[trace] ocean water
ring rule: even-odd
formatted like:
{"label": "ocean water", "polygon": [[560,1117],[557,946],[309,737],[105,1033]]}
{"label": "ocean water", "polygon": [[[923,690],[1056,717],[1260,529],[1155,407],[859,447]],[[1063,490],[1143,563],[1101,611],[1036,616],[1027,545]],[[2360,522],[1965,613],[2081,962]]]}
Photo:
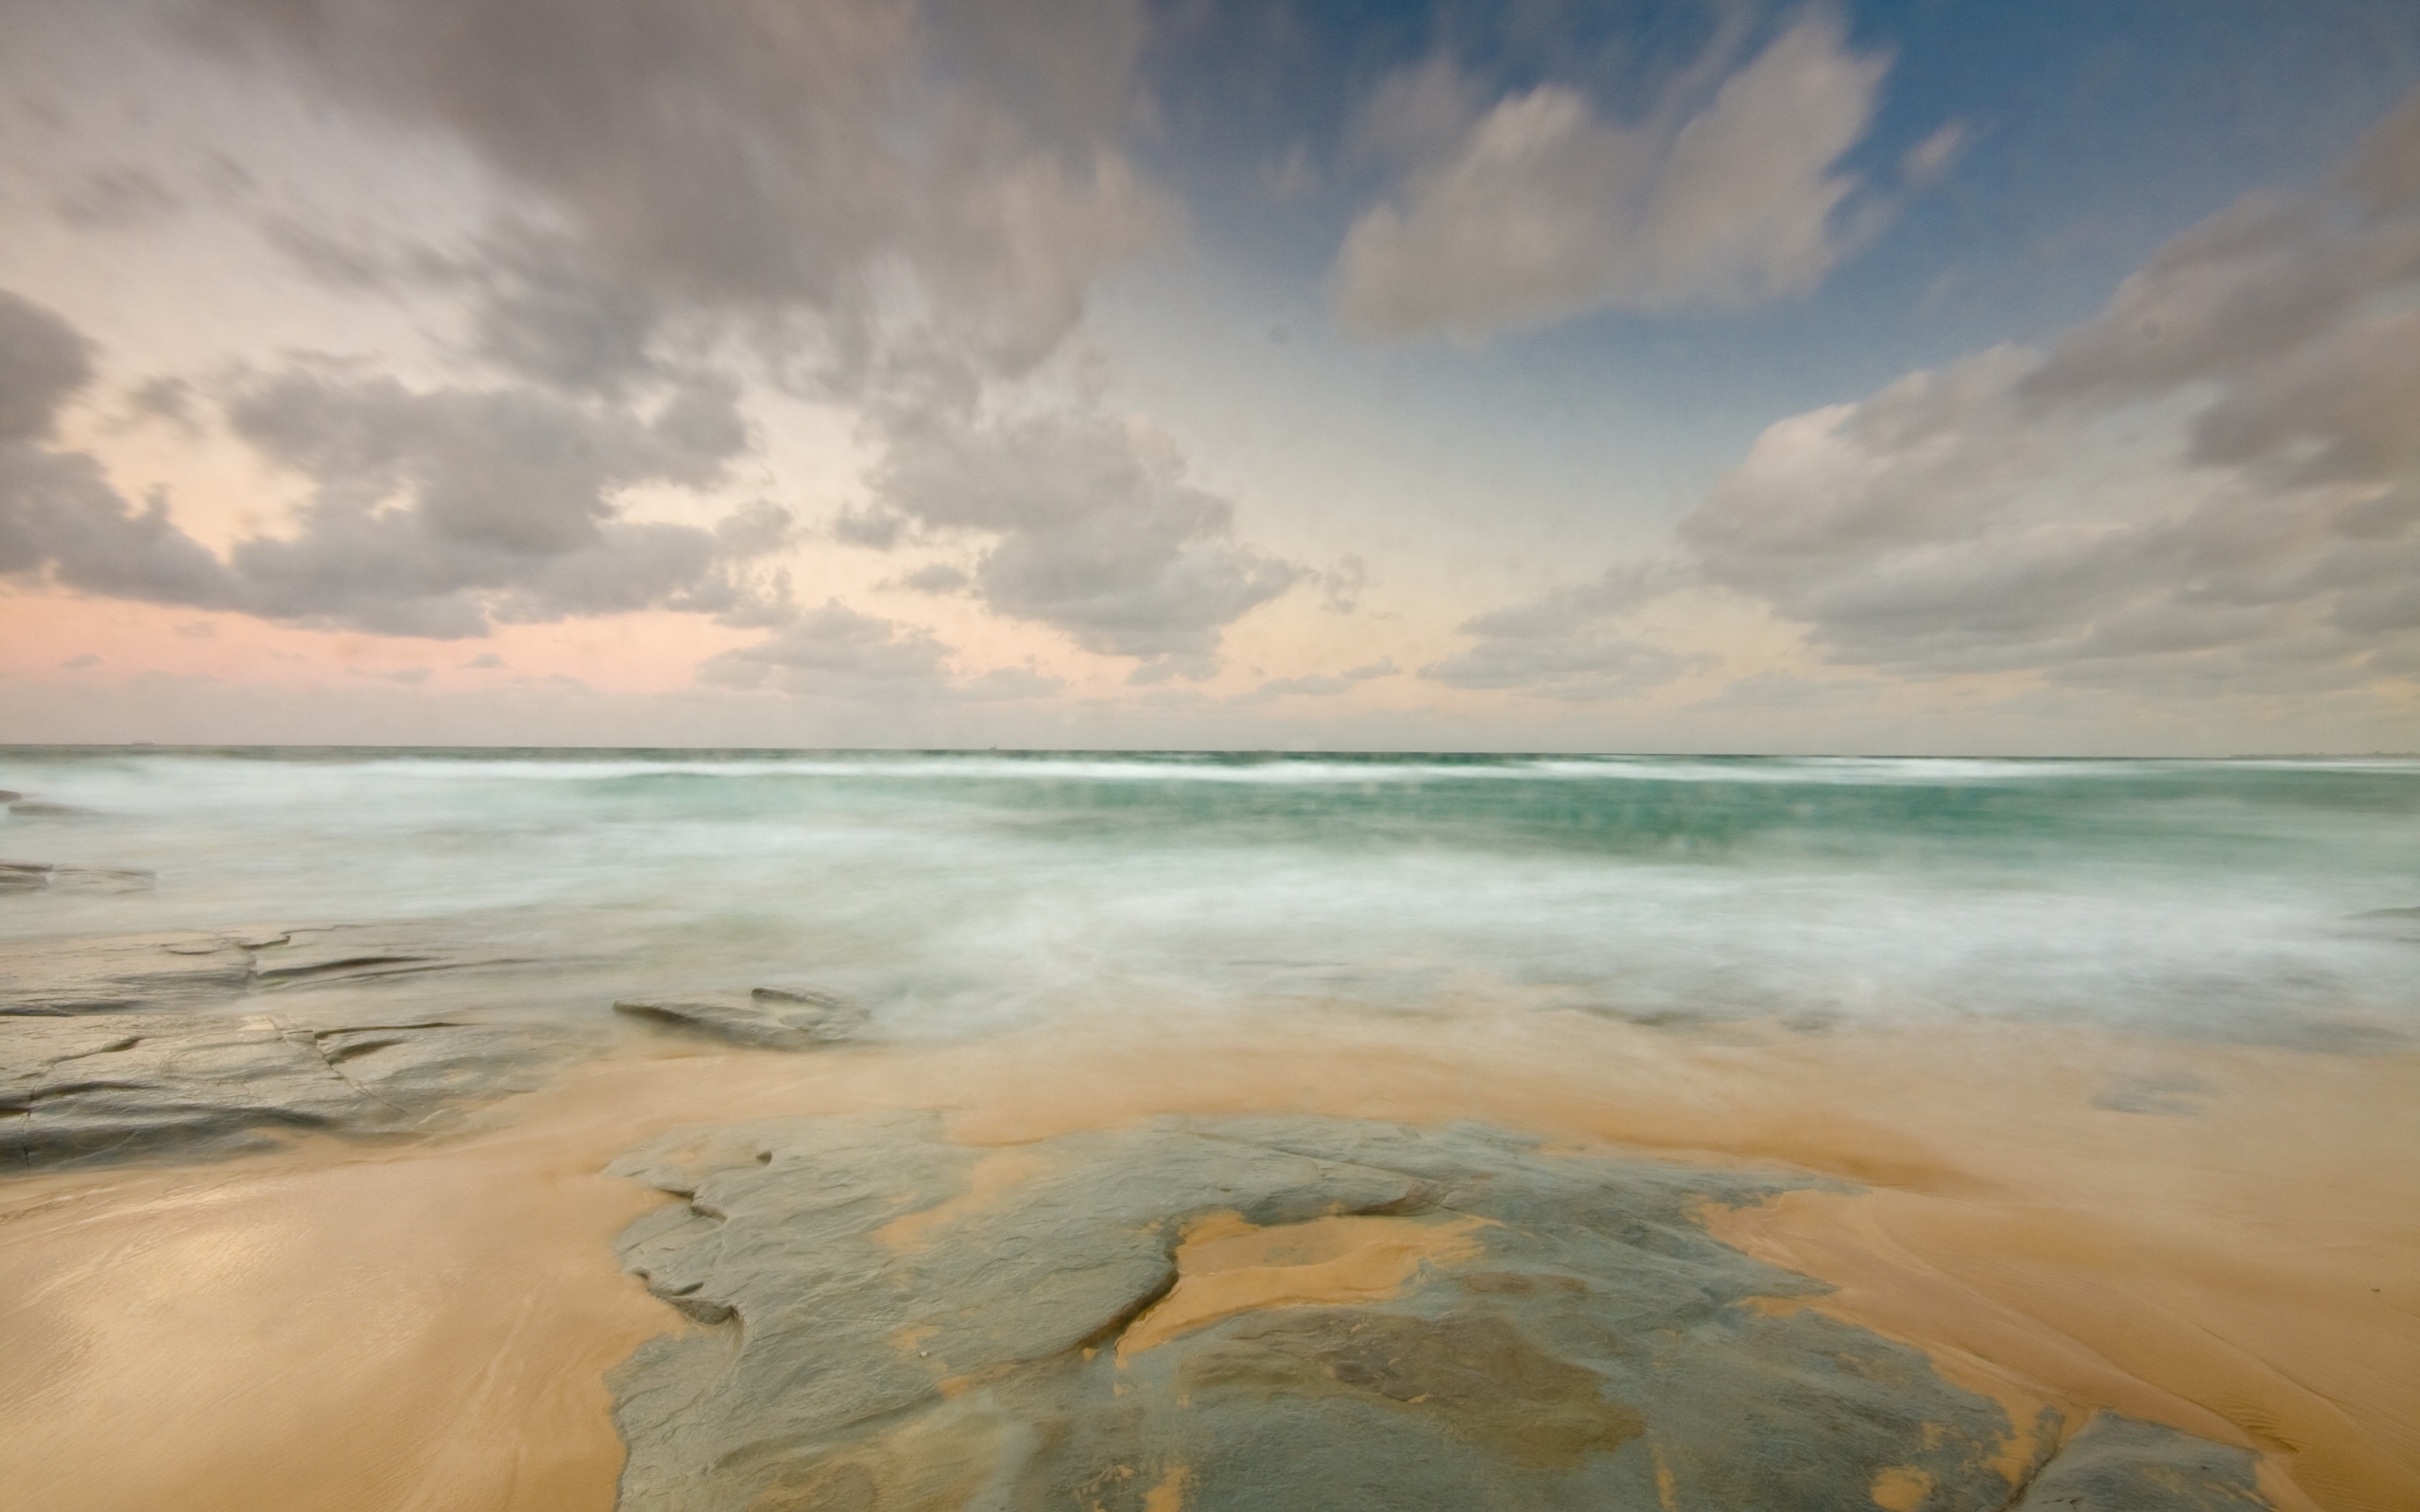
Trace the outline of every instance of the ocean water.
{"label": "ocean water", "polygon": [[1680,1027],[1760,1022],[1799,1030],[1959,1017],[2093,1022],[2133,1032],[2354,1052],[2411,1047],[2420,1028],[2420,761],[2106,762],[1720,758],[55,748],[0,747],[0,785],[61,813],[16,808],[0,827],[0,857],[152,870],[150,891],[0,893],[0,939],[163,930],[400,924],[480,945],[490,965],[366,988],[455,1006],[595,1021],[615,995],[805,981],[858,997],[886,1036],[911,1041],[1101,1014],[1194,1020],[1234,1010],[1426,1015],[1568,1010]]}

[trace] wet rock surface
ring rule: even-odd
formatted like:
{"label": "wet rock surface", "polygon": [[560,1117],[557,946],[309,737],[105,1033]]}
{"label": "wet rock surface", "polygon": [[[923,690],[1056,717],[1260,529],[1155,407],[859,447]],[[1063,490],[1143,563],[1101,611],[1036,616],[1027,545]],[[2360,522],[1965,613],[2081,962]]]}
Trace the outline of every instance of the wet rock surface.
{"label": "wet rock surface", "polygon": [[[991,1152],[946,1143],[934,1118],[888,1116],[775,1121],[667,1137],[614,1168],[684,1198],[625,1231],[623,1263],[700,1327],[648,1343],[616,1375],[616,1421],[631,1450],[619,1503],[633,1512],[716,1508],[1055,1507],[1330,1512],[1410,1508],[1828,1509],[1888,1505],[2000,1512],[2020,1491],[1998,1463],[2010,1444],[2054,1443],[2051,1422],[2015,1438],[1999,1406],[1946,1383],[1921,1353],[1806,1310],[1759,1305],[1823,1289],[1714,1241],[1692,1217],[1704,1205],[1753,1202],[1779,1188],[1772,1179],[1606,1156],[1552,1153],[1494,1129],[1419,1130],[1329,1118],[1182,1120]],[[2118,1485],[2141,1512],[2254,1507],[2237,1453],[2146,1425],[2092,1426],[2056,1457],[2021,1466],[2030,1509]],[[1342,1223],[1424,1256],[1382,1288],[1346,1295],[1335,1253],[1287,1241]],[[1212,1230],[1269,1242],[1263,1263],[1214,1277],[1184,1269]]]}
{"label": "wet rock surface", "polygon": [[319,925],[283,929],[177,932],[46,939],[0,945],[0,1015],[57,1015],[186,1009],[232,1005],[250,995],[318,988],[360,986],[396,978],[525,964],[522,957],[508,950],[464,941],[441,926],[396,925]]}
{"label": "wet rock surface", "polygon": [[792,1051],[853,1039],[865,1027],[866,1009],[843,997],[816,988],[759,987],[747,993],[717,993],[626,999],[614,1003],[614,1011],[679,1030],[706,1035],[737,1044]]}
{"label": "wet rock surface", "polygon": [[261,1146],[282,1128],[369,1135],[424,1131],[462,1105],[534,1087],[539,1072],[571,1049],[563,1036],[526,1026],[455,1022],[307,1023],[279,1016],[153,1013],[25,1018],[0,1026],[0,1168],[23,1169],[176,1148],[182,1155],[221,1155]]}
{"label": "wet rock surface", "polygon": [[148,891],[156,885],[156,874],[145,869],[14,860],[0,861],[0,893],[46,890],[82,892],[113,892]]}
{"label": "wet rock surface", "polygon": [[0,1015],[53,1016],[191,1008],[230,1002],[245,993],[253,976],[253,955],[236,939],[215,933],[187,931],[0,944]]}
{"label": "wet rock surface", "polygon": [[2256,1489],[2256,1458],[2250,1452],[2196,1438],[2169,1429],[2104,1412],[2095,1415],[2031,1480],[2008,1512],[2260,1512],[2271,1505]]}

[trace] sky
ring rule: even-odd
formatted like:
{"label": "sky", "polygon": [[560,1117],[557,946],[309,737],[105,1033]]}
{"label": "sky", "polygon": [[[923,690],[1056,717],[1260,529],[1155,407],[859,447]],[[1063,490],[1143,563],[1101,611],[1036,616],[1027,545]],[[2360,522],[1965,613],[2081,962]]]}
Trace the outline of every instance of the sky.
{"label": "sky", "polygon": [[0,742],[1424,749],[2202,755],[2420,750],[2420,9],[2404,0],[1894,0],[1873,4],[911,0],[0,0]]}

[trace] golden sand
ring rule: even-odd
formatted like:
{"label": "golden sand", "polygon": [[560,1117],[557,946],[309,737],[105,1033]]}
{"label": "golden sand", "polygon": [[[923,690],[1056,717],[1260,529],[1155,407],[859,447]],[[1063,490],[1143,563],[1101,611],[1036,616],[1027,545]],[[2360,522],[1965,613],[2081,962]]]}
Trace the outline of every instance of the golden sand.
{"label": "golden sand", "polygon": [[[1307,1111],[1418,1122],[1489,1121],[1573,1145],[1610,1145],[1848,1177],[1864,1193],[1806,1192],[1710,1220],[1725,1239],[1840,1287],[1812,1304],[1928,1350],[1946,1374],[2018,1408],[2107,1406],[2262,1451],[2280,1504],[2360,1512],[2420,1506],[2420,1060],[2146,1042],[2064,1025],[1695,1038],[1561,1014],[1436,1022],[1238,1019],[1182,1035],[1107,1023],[945,1048],[717,1055],[648,1048],[570,1071],[552,1089],[494,1106],[441,1143],[376,1148],[321,1140],[218,1164],[15,1177],[0,1194],[0,1452],[12,1507],[43,1511],[610,1507],[620,1457],[602,1372],[677,1318],[617,1269],[613,1236],[661,1194],[598,1174],[611,1158],[669,1128],[783,1114],[941,1108],[952,1139],[996,1148],[959,1204],[1013,1201],[1037,1139],[1171,1112]],[[1379,1284],[1415,1249],[1462,1239],[1386,1229],[1198,1231],[1187,1238],[1202,1306],[1283,1304],[1328,1283],[1302,1272],[1342,1258],[1334,1284]],[[2189,1117],[2093,1108],[2113,1075],[2199,1089]],[[886,1236],[904,1248],[929,1241],[930,1217]]]}
{"label": "golden sand", "polygon": [[1174,1254],[1179,1277],[1170,1294],[1134,1320],[1118,1339],[1119,1360],[1224,1318],[1270,1307],[1367,1303],[1399,1295],[1426,1266],[1443,1267],[1479,1252],[1472,1232],[1487,1221],[1466,1216],[1447,1220],[1338,1214],[1291,1225],[1258,1227],[1229,1211],[1189,1226]]}

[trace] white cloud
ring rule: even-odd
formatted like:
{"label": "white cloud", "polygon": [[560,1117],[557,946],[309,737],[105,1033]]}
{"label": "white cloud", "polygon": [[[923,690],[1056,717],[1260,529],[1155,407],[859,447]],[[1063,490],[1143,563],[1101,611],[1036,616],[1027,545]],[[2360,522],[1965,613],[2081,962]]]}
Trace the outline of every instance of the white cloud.
{"label": "white cloud", "polygon": [[2004,347],[1900,379],[1860,402],[1806,412],[1772,425],[1681,526],[1708,578],[1764,600],[1839,661],[1920,673],[2037,668],[2061,680],[2174,693],[2310,691],[2420,675],[2420,94],[2413,94],[2319,188],[2295,196],[2256,195],[2178,236],[2123,283],[2104,310],[2042,352]]}
{"label": "white cloud", "polygon": [[1468,85],[1444,65],[1431,65],[1379,94],[1364,135],[1423,155],[1396,197],[1365,212],[1348,231],[1337,266],[1340,310],[1349,327],[1376,337],[1446,334],[1469,339],[1605,309],[1663,310],[1702,305],[1734,308],[1809,292],[1858,242],[1850,204],[1860,183],[1836,164],[1865,134],[1889,60],[1850,50],[1839,20],[1821,8],[1806,11],[1704,96],[1696,68],[1642,121],[1608,121],[1580,91],[1551,83],[1502,98],[1458,131],[1446,129],[1468,97]]}

